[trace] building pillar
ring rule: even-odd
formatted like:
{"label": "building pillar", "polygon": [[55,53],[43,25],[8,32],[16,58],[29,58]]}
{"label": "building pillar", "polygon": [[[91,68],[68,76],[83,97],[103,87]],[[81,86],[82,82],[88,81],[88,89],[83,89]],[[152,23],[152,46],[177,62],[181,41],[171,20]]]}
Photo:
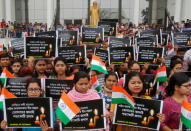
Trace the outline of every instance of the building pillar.
{"label": "building pillar", "polygon": [[174,11],[175,9],[174,18],[175,23],[176,22],[180,22],[181,20],[181,10],[182,4],[182,0],[175,0],[175,6]]}
{"label": "building pillar", "polygon": [[6,16],[5,19],[6,17],[6,22],[11,21],[11,22],[15,21],[15,0],[5,0],[5,13],[6,11],[5,16]]}
{"label": "building pillar", "polygon": [[5,19],[5,7],[4,9],[5,5],[5,1],[4,0],[0,0],[0,21],[2,21],[2,19]]}
{"label": "building pillar", "polygon": [[153,0],[152,3],[152,23],[157,23],[157,10],[158,12],[157,7],[157,0]]}
{"label": "building pillar", "polygon": [[137,27],[139,23],[139,7],[140,1],[138,0],[134,0],[134,11],[133,22]]}
{"label": "building pillar", "polygon": [[55,10],[54,6],[55,8],[54,4],[54,0],[47,0],[47,29],[48,31],[50,27],[51,28],[53,25],[54,27],[54,20]]}

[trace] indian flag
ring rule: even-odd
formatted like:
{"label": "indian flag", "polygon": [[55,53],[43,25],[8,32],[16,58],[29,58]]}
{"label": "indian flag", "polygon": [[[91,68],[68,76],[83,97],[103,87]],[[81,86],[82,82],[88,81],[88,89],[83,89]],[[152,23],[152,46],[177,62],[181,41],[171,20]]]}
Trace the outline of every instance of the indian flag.
{"label": "indian flag", "polygon": [[4,68],[1,74],[1,77],[5,77],[4,78],[6,77],[13,78],[16,77],[11,73],[5,68]]}
{"label": "indian flag", "polygon": [[130,106],[130,108],[134,110],[134,106],[135,104],[134,99],[130,96],[132,95],[130,95],[126,92],[124,88],[119,87],[115,86],[113,86],[112,89],[112,104],[126,104]]}
{"label": "indian flag", "polygon": [[166,66],[162,66],[158,68],[160,69],[157,70],[157,73],[154,80],[152,88],[154,87],[157,82],[166,82],[167,80]]}
{"label": "indian flag", "polygon": [[98,56],[94,55],[92,57],[91,66],[91,70],[95,70],[105,73],[103,74],[108,74],[105,64],[105,63],[102,62],[102,61]]}
{"label": "indian flag", "polygon": [[80,111],[80,108],[69,98],[65,92],[63,92],[61,97],[58,103],[58,106],[56,110],[56,114],[60,120],[61,120],[64,125],[65,125],[69,122],[70,122],[72,118],[76,116],[76,113],[77,115]]}
{"label": "indian flag", "polygon": [[185,101],[183,101],[182,105],[180,118],[182,122],[187,128],[191,129],[191,103],[189,103]]}
{"label": "indian flag", "polygon": [[3,107],[3,102],[5,98],[16,98],[16,96],[14,95],[6,89],[4,88],[2,88],[2,90],[0,98],[0,108],[2,111]]}
{"label": "indian flag", "polygon": [[166,66],[161,66],[158,70],[156,76],[156,81],[159,82],[166,82],[167,80]]}
{"label": "indian flag", "polygon": [[101,89],[97,76],[93,76],[91,79],[91,84],[90,85],[91,89],[93,89],[97,91],[98,93]]}

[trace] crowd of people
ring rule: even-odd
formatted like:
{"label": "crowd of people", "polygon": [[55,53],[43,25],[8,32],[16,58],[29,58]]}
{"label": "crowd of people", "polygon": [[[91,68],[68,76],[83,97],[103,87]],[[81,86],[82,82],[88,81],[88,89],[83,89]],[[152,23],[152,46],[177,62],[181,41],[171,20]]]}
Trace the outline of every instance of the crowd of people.
{"label": "crowd of people", "polygon": [[[129,126],[112,125],[113,113],[115,106],[111,104],[112,100],[112,87],[115,86],[123,87],[131,96],[149,99],[156,99],[163,100],[163,112],[156,115],[161,123],[160,130],[165,131],[178,131],[179,129],[181,107],[183,99],[191,103],[191,86],[190,79],[183,71],[191,71],[191,50],[186,51],[188,52],[178,50],[178,47],[175,47],[171,57],[170,66],[167,70],[168,81],[160,83],[160,87],[152,97],[145,95],[146,91],[145,80],[143,76],[146,74],[152,74],[156,75],[157,69],[152,67],[149,63],[142,65],[133,60],[120,65],[106,64],[109,73],[105,75],[105,87],[98,92],[90,88],[91,77],[101,74],[101,72],[95,70],[91,70],[91,62],[94,49],[95,46],[87,46],[86,48],[86,65],[75,65],[69,66],[65,64],[65,60],[61,57],[59,57],[48,59],[35,59],[34,57],[24,58],[16,58],[11,56],[11,49],[4,47],[3,53],[0,57],[1,73],[4,68],[6,68],[16,77],[20,77],[31,78],[26,85],[28,97],[41,97],[41,86],[37,78],[47,78],[63,80],[68,79],[73,80],[74,88],[67,94],[74,102],[98,99],[103,98],[105,101],[106,112],[107,124],[107,128],[104,130],[131,131],[135,131],[150,130],[141,128]],[[6,23],[3,19],[1,26],[3,33],[1,31],[1,37],[9,36],[7,37],[21,37],[22,32],[27,32],[29,36],[36,32],[43,32],[47,31],[47,25],[37,23],[31,24],[20,24],[10,22]],[[173,30],[175,26],[180,29],[185,28],[190,28],[191,21],[187,19],[187,22],[175,23],[175,25],[170,24],[166,27],[162,25],[157,25],[141,24],[137,27],[131,23],[129,24],[122,24],[118,25],[118,33],[123,35],[123,37],[134,37],[139,30],[153,30],[162,29]],[[58,124],[60,121],[57,116],[53,112],[54,129],[48,128],[46,121],[42,121],[39,128],[32,129],[24,128],[21,130],[42,130],[44,131],[58,129]],[[57,25],[56,30],[62,31],[63,30],[80,30],[80,25],[73,25],[71,24],[67,26]],[[2,130],[6,130],[7,121],[3,120],[3,115],[0,116]],[[106,49],[108,46],[108,42],[106,38],[99,48]],[[165,60],[160,58],[160,62],[165,66]],[[21,129],[12,129],[16,131]],[[124,74],[128,75],[124,78]],[[1,83],[1,89],[3,86]],[[156,97],[157,94],[160,97]],[[0,113],[3,114],[2,111]]]}

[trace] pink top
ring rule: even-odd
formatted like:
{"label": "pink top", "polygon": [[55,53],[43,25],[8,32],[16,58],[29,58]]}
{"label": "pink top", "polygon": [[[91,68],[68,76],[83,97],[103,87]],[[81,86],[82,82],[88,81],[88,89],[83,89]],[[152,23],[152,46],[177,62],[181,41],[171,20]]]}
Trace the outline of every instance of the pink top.
{"label": "pink top", "polygon": [[[72,99],[72,101],[76,102],[81,101],[86,101],[91,100],[100,99],[100,97],[97,92],[98,91],[90,89],[86,92],[88,93],[83,94],[79,92],[78,93],[75,89],[75,87],[70,91],[69,92],[67,95]],[[105,130],[93,130],[96,131],[109,131],[109,122],[107,119],[106,128]],[[107,109],[106,111],[106,115],[108,113]]]}

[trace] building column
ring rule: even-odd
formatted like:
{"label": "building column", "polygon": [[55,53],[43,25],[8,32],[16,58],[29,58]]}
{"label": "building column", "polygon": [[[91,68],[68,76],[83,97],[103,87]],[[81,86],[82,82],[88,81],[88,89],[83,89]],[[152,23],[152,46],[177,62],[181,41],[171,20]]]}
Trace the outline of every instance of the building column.
{"label": "building column", "polygon": [[53,26],[54,26],[54,21],[55,9],[54,0],[47,0],[47,29],[48,31],[50,27]]}
{"label": "building column", "polygon": [[175,0],[175,6],[174,11],[175,9],[174,18],[175,23],[176,22],[180,22],[181,20],[181,10],[182,4],[182,0]]}
{"label": "building column", "polygon": [[139,7],[140,1],[138,0],[134,0],[134,11],[133,22],[137,27],[139,23]]}
{"label": "building column", "polygon": [[15,21],[15,0],[5,0],[5,10],[6,14],[5,12],[6,16],[5,14],[6,18],[6,22],[11,21],[11,22]]}
{"label": "building column", "polygon": [[5,1],[4,0],[0,0],[0,21],[3,21],[1,20],[5,18],[5,7],[4,9],[5,5]]}
{"label": "building column", "polygon": [[152,3],[152,21],[150,22],[154,23],[157,23],[157,0],[153,0]]}

